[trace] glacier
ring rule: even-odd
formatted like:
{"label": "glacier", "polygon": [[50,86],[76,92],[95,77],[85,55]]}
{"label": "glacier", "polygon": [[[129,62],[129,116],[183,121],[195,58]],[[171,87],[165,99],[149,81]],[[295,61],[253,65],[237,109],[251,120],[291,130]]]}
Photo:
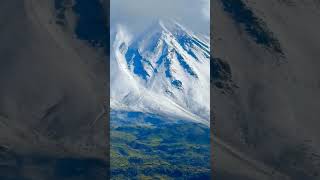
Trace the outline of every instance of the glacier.
{"label": "glacier", "polygon": [[210,114],[210,45],[209,38],[203,35],[197,34],[189,30],[175,20],[158,20],[153,23],[143,32],[136,36],[129,32],[126,27],[122,25],[118,25],[112,35],[110,49],[111,54],[110,63],[110,95],[111,97],[110,106],[112,110],[133,111],[151,113],[165,116],[172,120],[180,118],[201,123],[209,126]]}

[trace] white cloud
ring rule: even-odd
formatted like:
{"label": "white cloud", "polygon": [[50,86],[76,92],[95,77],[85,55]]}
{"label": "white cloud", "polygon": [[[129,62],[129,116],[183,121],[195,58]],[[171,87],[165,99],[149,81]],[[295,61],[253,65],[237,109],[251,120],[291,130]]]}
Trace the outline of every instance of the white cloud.
{"label": "white cloud", "polygon": [[205,19],[206,20],[210,21],[210,0],[202,0],[202,12],[203,16]]}
{"label": "white cloud", "polygon": [[192,30],[198,32],[209,34],[209,19],[210,13],[209,0],[111,0],[111,26],[119,23],[127,25],[132,31],[140,31],[150,24],[153,20],[161,18],[173,18],[177,20]]}

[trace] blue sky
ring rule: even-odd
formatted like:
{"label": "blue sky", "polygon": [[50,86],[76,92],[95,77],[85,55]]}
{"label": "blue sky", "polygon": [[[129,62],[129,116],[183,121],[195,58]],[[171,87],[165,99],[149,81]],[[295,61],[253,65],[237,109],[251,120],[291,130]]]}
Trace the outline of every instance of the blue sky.
{"label": "blue sky", "polygon": [[204,34],[209,36],[210,28],[210,0],[111,0],[111,29],[118,24],[125,25],[130,31],[134,33],[138,33],[145,29],[151,22],[157,19],[166,18],[173,18],[179,22],[184,25],[189,29],[195,32]]}

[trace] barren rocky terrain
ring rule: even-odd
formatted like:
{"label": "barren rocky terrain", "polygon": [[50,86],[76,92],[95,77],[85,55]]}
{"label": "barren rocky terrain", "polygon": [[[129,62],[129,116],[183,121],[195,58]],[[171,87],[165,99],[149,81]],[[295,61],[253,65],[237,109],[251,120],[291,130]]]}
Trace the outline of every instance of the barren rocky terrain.
{"label": "barren rocky terrain", "polygon": [[[223,180],[227,179],[250,180],[276,179],[311,180],[320,178],[320,136],[319,132],[320,78],[319,74],[320,40],[319,32],[320,4],[318,0],[216,0],[211,2],[211,41],[212,53],[211,62],[212,160],[213,178]],[[105,110],[109,104],[108,69],[108,52],[109,38],[107,16],[108,1],[64,0],[1,0],[0,8],[0,179],[8,180],[15,179],[108,179],[108,116]]]}
{"label": "barren rocky terrain", "polygon": [[247,0],[217,0],[211,2],[212,34],[211,38],[213,56],[211,69],[212,75],[212,91],[211,98],[212,112],[213,154],[214,174],[217,179],[319,179],[320,168],[319,164],[320,160],[319,107],[320,103],[319,78],[320,37],[318,34],[320,27],[317,22],[320,17],[319,1],[311,0],[292,0],[288,1],[280,0],[259,1]]}
{"label": "barren rocky terrain", "polygon": [[[108,160],[108,122],[105,110],[108,99],[108,93],[107,78],[108,70],[106,61],[107,57],[108,31],[105,9],[99,1],[89,1],[27,0],[2,0],[0,4],[0,87],[0,179],[107,179]],[[92,32],[89,27],[92,21],[97,32]],[[99,37],[100,33],[104,33],[105,37]],[[90,11],[84,12],[83,7]]]}

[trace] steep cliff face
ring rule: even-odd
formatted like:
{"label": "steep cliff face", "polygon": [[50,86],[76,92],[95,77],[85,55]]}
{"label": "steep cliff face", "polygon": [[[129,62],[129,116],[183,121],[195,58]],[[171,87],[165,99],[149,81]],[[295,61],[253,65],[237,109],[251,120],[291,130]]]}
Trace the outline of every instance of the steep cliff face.
{"label": "steep cliff face", "polygon": [[[318,34],[320,26],[316,23],[320,16],[319,1],[286,1],[274,0],[268,1],[218,0],[212,2],[212,10],[213,24],[211,24],[212,32],[212,38],[213,58],[220,59],[223,65],[212,64],[211,73],[216,68],[221,69],[221,74],[212,74],[212,87],[211,102],[213,106],[213,131],[217,139],[229,145],[231,149],[241,152],[240,158],[235,158],[223,150],[223,146],[213,147],[216,171],[217,176],[222,177],[242,176],[254,179],[275,179],[275,174],[279,173],[286,176],[290,179],[319,179],[319,173],[320,135],[318,130],[319,124],[319,115],[320,95],[319,86],[320,78],[318,69],[320,65],[318,59],[320,55],[318,48],[320,44],[320,38]],[[235,170],[228,163],[232,162],[243,163],[243,169]],[[257,168],[252,168],[252,163]],[[247,165],[250,160],[251,166]]]}
{"label": "steep cliff face", "polygon": [[[52,0],[41,1],[35,0],[22,1],[18,0],[5,0],[0,3],[1,12],[0,23],[0,37],[1,41],[0,50],[0,152],[1,161],[0,179],[62,179],[67,177],[80,179],[93,178],[102,179],[106,177],[107,137],[106,117],[103,113],[107,94],[106,75],[108,74],[106,66],[106,54],[101,50],[107,40],[101,38],[103,42],[96,42],[92,32],[83,28],[84,24],[97,20],[104,19],[103,13],[95,14],[85,14],[80,10],[84,4],[71,5],[71,1],[63,1],[64,5]],[[57,11],[62,7],[70,10],[64,14],[64,24],[58,22]],[[99,7],[98,11],[103,11],[102,7],[97,0],[96,4],[88,3],[93,9]],[[97,24],[96,31],[109,32]]]}

